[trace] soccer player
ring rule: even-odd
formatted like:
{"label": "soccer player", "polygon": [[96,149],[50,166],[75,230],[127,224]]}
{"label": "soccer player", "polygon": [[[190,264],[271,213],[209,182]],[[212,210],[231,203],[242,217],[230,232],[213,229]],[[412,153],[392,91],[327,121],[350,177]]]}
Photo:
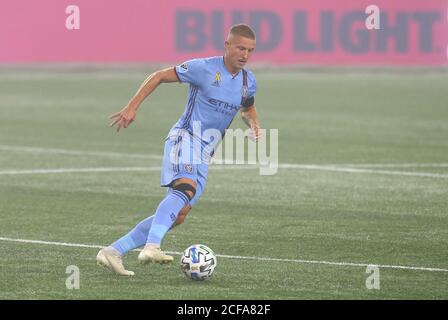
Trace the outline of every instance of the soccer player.
{"label": "soccer player", "polygon": [[[169,188],[167,194],[158,206],[155,213],[142,221],[127,234],[109,246],[100,250],[97,256],[97,262],[119,275],[131,276],[135,273],[124,268],[121,258],[132,249],[144,246],[137,259],[144,264],[149,262],[168,263],[174,259],[161,250],[161,243],[166,233],[175,226],[183,223],[191,207],[195,205],[203,192],[207,179],[209,159],[213,156],[217,141],[202,133],[210,129],[216,130],[223,136],[239,110],[243,120],[250,128],[252,138],[256,141],[262,136],[253,99],[256,92],[256,81],[254,75],[244,67],[255,49],[256,39],[254,31],[247,25],[239,24],[231,27],[225,42],[225,51],[223,56],[212,57],[189,60],[180,65],[155,72],[145,80],[135,95],[123,109],[111,116],[113,120],[111,127],[116,125],[117,131],[128,127],[135,119],[137,110],[145,98],[155,90],[161,83],[184,82],[189,84],[189,97],[183,115],[171,129],[165,141],[161,178],[161,186]],[[198,154],[202,161],[195,161]]]}

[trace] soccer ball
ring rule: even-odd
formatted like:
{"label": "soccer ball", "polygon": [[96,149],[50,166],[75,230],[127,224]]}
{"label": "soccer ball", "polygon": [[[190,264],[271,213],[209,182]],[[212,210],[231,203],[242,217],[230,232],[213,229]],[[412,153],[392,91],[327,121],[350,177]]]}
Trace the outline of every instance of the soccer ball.
{"label": "soccer ball", "polygon": [[189,278],[193,280],[205,280],[211,277],[215,268],[217,264],[217,259],[215,255],[212,250],[208,247],[204,245],[200,244],[196,244],[189,247],[184,251],[181,257],[181,269],[185,275]]}

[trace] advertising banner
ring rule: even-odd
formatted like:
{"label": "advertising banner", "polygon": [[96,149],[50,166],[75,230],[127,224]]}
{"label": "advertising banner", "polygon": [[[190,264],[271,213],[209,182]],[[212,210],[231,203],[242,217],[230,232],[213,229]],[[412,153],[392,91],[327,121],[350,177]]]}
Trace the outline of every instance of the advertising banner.
{"label": "advertising banner", "polygon": [[129,63],[135,62],[176,63],[193,57],[219,55],[223,53],[223,45],[228,28],[234,23],[248,23],[257,32],[257,47],[252,61],[277,65],[302,64],[313,65],[447,65],[448,45],[448,0],[349,0],[341,1],[319,0],[286,1],[250,0],[205,1],[201,0],[177,0],[163,1],[141,0],[116,1],[98,0],[49,0],[29,1],[21,0],[9,1],[1,0],[0,21],[0,63],[70,62]]}

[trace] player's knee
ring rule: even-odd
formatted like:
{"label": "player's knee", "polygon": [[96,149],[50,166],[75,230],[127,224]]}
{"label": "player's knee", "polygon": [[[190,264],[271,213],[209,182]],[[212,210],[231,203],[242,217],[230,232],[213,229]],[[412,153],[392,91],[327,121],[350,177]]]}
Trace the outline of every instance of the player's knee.
{"label": "player's knee", "polygon": [[196,186],[189,183],[179,182],[181,183],[178,183],[173,186],[173,190],[176,190],[184,194],[188,199],[190,201],[192,200],[196,193]]}
{"label": "player's knee", "polygon": [[188,178],[179,178],[175,180],[174,180],[172,184],[174,186],[175,186],[186,183],[194,187],[195,189],[197,184],[195,180]]}

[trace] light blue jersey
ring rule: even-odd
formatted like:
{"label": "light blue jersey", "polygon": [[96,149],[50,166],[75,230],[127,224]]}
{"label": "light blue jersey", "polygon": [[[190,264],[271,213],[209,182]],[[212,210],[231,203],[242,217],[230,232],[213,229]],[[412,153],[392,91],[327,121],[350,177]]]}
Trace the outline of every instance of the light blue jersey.
{"label": "light blue jersey", "polygon": [[[244,69],[234,76],[225,68],[223,56],[213,57],[189,60],[174,68],[181,83],[189,83],[189,95],[183,115],[171,129],[165,142],[164,157],[162,167],[161,186],[170,186],[172,181],[183,177],[191,179],[197,182],[196,195],[190,202],[191,206],[195,204],[204,190],[208,172],[208,162],[196,161],[192,158],[198,154],[202,155],[205,149],[208,153],[213,154],[213,150],[216,145],[216,140],[206,133],[212,129],[219,132],[222,137],[241,107],[252,100],[256,92],[256,81],[254,76],[251,72]],[[200,142],[193,144],[193,139]],[[210,151],[208,147],[213,146]]]}
{"label": "light blue jersey", "polygon": [[[241,70],[238,74],[234,76],[225,68],[223,56],[197,59],[190,60],[174,68],[181,83],[185,82],[190,84],[188,101],[185,107],[185,111],[180,119],[173,127],[173,129],[183,128],[193,134],[193,122],[200,122],[202,132],[209,129],[216,129],[224,136],[225,131],[230,125],[233,119],[241,107],[242,102],[242,98],[249,99],[255,96],[256,88],[256,81],[252,72],[245,70]],[[244,86],[244,72],[247,72],[247,84]],[[202,134],[201,135],[203,142],[207,143],[204,138]]]}

